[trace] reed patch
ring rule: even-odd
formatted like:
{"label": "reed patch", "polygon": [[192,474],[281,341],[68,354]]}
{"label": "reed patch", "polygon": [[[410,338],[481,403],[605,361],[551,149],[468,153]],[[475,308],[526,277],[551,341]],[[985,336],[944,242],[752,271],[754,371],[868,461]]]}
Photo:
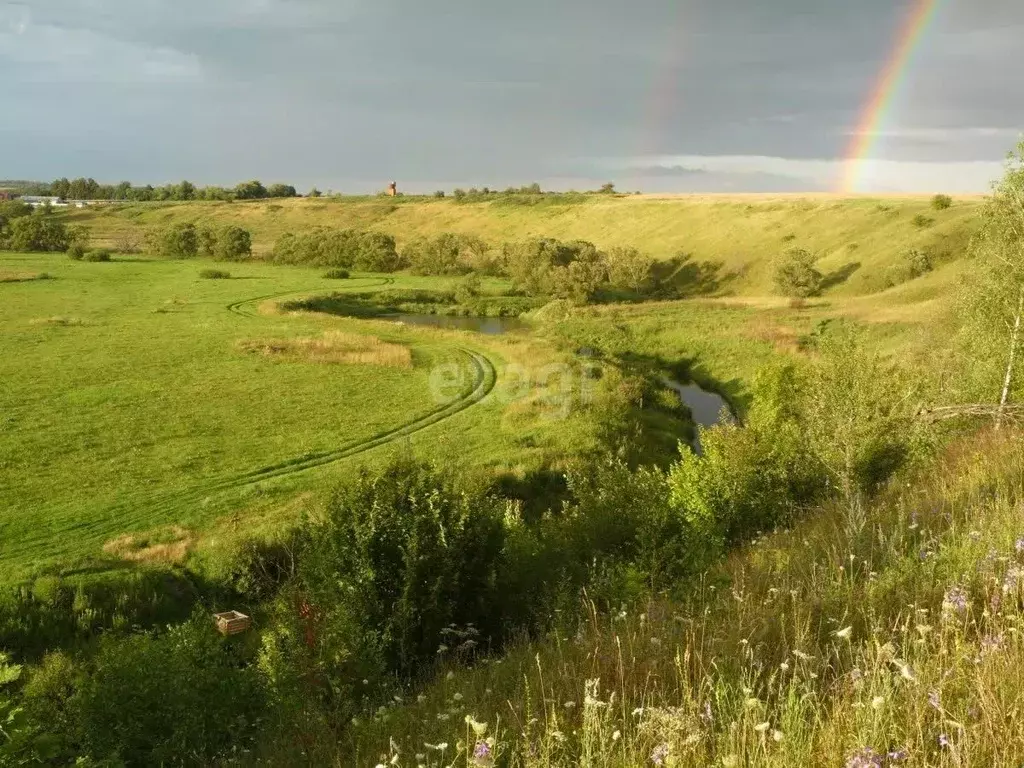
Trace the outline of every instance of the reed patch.
{"label": "reed patch", "polygon": [[124,534],[106,542],[103,546],[104,553],[128,561],[138,563],[159,563],[176,564],[184,561],[195,542],[192,531],[176,525],[141,534]]}
{"label": "reed patch", "polygon": [[287,339],[268,339],[246,340],[239,342],[239,348],[246,352],[273,358],[311,362],[356,365],[373,365],[409,369],[413,367],[411,350],[403,345],[387,342],[372,336],[333,330],[320,337],[302,337]]}

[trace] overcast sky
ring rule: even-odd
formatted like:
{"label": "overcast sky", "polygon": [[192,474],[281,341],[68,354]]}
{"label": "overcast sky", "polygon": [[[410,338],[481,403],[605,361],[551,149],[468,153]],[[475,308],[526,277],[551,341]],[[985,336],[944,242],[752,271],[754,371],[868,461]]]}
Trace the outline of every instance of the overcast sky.
{"label": "overcast sky", "polygon": [[[0,0],[0,178],[94,177],[101,181],[234,183],[251,177],[348,192],[381,188],[393,178],[411,192],[465,185],[501,187],[538,181],[555,188],[584,188],[608,179],[624,189],[654,191],[799,191],[835,188],[841,175],[841,160],[912,2],[903,0],[352,0]],[[942,0],[936,19],[915,54],[863,179],[875,191],[985,190],[1024,128],[1024,4],[1021,0]]]}

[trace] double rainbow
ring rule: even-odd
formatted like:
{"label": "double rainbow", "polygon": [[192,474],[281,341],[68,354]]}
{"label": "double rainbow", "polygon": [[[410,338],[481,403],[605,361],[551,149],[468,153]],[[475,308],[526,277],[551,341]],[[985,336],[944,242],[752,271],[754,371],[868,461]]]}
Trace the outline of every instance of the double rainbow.
{"label": "double rainbow", "polygon": [[860,188],[862,172],[866,161],[872,156],[879,137],[880,129],[896,97],[899,93],[910,64],[922,38],[934,18],[942,0],[913,0],[913,6],[900,31],[895,48],[888,60],[864,108],[846,153],[841,188],[843,193],[854,193]]}

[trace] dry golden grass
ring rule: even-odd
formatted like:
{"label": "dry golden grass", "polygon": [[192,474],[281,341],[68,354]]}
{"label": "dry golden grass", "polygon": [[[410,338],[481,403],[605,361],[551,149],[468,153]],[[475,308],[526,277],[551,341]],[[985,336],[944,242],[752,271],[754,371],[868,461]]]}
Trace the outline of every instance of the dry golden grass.
{"label": "dry golden grass", "polygon": [[195,542],[193,534],[186,529],[179,526],[171,526],[149,534],[124,534],[105,543],[102,548],[105,553],[131,562],[142,563],[156,563],[175,564],[183,562],[189,553]]}
{"label": "dry golden grass", "polygon": [[798,330],[775,322],[771,317],[759,313],[749,322],[746,333],[749,337],[762,342],[770,344],[779,352],[795,353],[799,351],[801,334]]}
{"label": "dry golden grass", "polygon": [[81,318],[62,316],[54,316],[52,317],[31,319],[28,324],[35,325],[72,326],[81,326],[87,324]]}
{"label": "dry golden grass", "polygon": [[50,279],[50,277],[47,273],[6,270],[0,270],[0,283],[11,283]]}
{"label": "dry golden grass", "polygon": [[412,365],[412,355],[409,347],[383,341],[377,337],[334,330],[329,330],[321,337],[303,337],[288,339],[245,340],[238,344],[243,350],[274,358],[282,358],[312,362],[357,365],[372,365],[411,369]]}

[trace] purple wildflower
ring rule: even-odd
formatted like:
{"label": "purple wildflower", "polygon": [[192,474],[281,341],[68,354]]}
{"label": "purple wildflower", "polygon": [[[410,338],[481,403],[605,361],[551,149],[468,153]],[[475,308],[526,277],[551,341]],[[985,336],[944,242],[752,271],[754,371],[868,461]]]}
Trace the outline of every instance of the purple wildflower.
{"label": "purple wildflower", "polygon": [[1004,579],[1003,590],[1006,593],[1015,592],[1024,578],[1024,570],[1017,567],[1012,567],[1007,572]]}
{"label": "purple wildflower", "polygon": [[930,705],[935,709],[941,711],[941,706],[939,694],[938,692],[933,690],[934,691],[930,691],[927,698]]}
{"label": "purple wildflower", "polygon": [[889,752],[887,757],[890,762],[900,762],[907,759],[909,755],[908,750],[901,748]]}
{"label": "purple wildflower", "polygon": [[938,738],[938,745],[942,748],[950,748],[950,740],[946,734],[940,734]]}
{"label": "purple wildflower", "polygon": [[859,749],[849,757],[845,764],[845,768],[883,768],[883,761],[881,756],[870,747],[864,747]]}
{"label": "purple wildflower", "polygon": [[1015,552],[1019,555],[1024,554],[1024,536],[1017,538],[1015,545]]}
{"label": "purple wildflower", "polygon": [[948,590],[945,596],[943,606],[949,610],[959,615],[966,613],[968,606],[968,597],[966,592],[959,586],[954,586]]}
{"label": "purple wildflower", "polygon": [[481,768],[488,768],[494,765],[491,744],[486,741],[480,741],[476,743],[473,753],[473,763]]}
{"label": "purple wildflower", "polygon": [[473,755],[476,759],[489,758],[491,755],[491,746],[485,741],[481,741],[476,744]]}
{"label": "purple wildflower", "polygon": [[663,766],[670,753],[668,744],[662,743],[653,749],[650,759],[655,766]]}
{"label": "purple wildflower", "polygon": [[1002,633],[993,635],[989,634],[984,636],[981,640],[981,655],[984,656],[1001,650],[1003,645],[1004,639]]}

